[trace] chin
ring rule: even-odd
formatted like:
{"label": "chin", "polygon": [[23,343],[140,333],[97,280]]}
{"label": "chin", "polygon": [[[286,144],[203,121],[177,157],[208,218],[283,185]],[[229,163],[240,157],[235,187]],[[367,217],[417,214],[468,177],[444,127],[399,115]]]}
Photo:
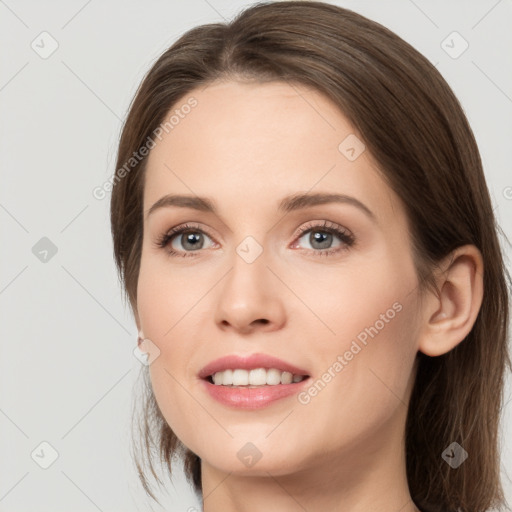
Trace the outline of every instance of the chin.
{"label": "chin", "polygon": [[235,439],[223,444],[218,444],[219,449],[212,450],[210,446],[203,450],[195,451],[203,461],[223,472],[249,476],[263,476],[268,477],[269,473],[275,476],[288,474],[298,471],[307,464],[303,456],[303,448],[300,449],[301,457],[297,458],[299,451],[296,443],[291,443],[287,446],[276,446],[269,442],[260,442],[242,441]]}

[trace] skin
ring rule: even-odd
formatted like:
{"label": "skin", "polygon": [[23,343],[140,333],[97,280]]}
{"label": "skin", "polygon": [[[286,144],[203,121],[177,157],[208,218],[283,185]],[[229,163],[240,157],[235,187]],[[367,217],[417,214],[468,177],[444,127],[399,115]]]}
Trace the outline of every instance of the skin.
{"label": "skin", "polygon": [[[482,298],[482,257],[474,246],[463,246],[442,264],[438,277],[439,294],[427,293],[421,302],[402,201],[384,183],[368,150],[351,162],[337,147],[351,133],[363,139],[332,102],[316,91],[287,83],[217,82],[190,93],[199,104],[150,151],[144,190],[144,235],[138,287],[136,321],[142,337],[151,340],[161,353],[149,367],[154,394],[164,417],[179,439],[202,459],[204,510],[230,512],[326,510],[400,512],[417,511],[407,485],[403,436],[410,392],[414,381],[416,353],[420,350],[433,357],[447,352],[463,340],[474,323]],[[365,328],[371,326],[397,302],[402,309],[305,405],[293,395],[256,411],[238,410],[219,404],[206,393],[196,373],[210,361],[228,354],[268,353],[308,370],[314,381],[322,376]],[[284,214],[276,210],[282,197],[300,192],[334,192],[355,197],[375,213],[374,221],[354,205],[330,203]],[[193,252],[184,236],[176,235],[171,247],[192,257],[169,256],[168,249],[155,246],[159,236],[182,223],[197,223],[205,232],[202,248]],[[340,251],[329,255],[309,237],[323,228],[299,236],[298,228],[327,222],[341,226],[355,236],[355,245],[348,247],[335,234],[328,248]],[[159,199],[167,193],[207,196],[218,206],[218,215],[176,206],[158,208],[148,218],[147,211]],[[235,250],[247,236],[253,236],[264,251],[249,264]],[[248,441],[257,446],[262,458],[247,468],[236,455]]]}

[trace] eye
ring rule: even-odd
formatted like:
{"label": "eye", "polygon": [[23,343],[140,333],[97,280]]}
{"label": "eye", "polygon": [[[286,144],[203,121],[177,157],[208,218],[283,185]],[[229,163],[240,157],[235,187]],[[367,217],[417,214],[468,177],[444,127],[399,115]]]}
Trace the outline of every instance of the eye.
{"label": "eye", "polygon": [[[326,256],[339,253],[347,250],[355,244],[355,237],[346,229],[336,224],[325,221],[323,224],[313,222],[299,229],[297,241],[292,246],[293,249],[298,248],[298,242],[304,238],[309,245],[308,251],[317,256]],[[185,224],[173,228],[159,237],[156,242],[156,246],[160,248],[166,248],[167,252],[172,256],[187,257],[194,257],[200,250],[205,248],[205,240],[211,240],[210,247],[217,246],[210,235],[197,225]],[[336,245],[332,246],[333,242],[336,243],[336,239],[339,241]]]}
{"label": "eye", "polygon": [[191,256],[195,256],[193,253],[203,249],[205,244],[205,237],[211,240],[210,236],[202,229],[197,226],[186,224],[184,225],[178,226],[165,233],[157,240],[156,245],[161,248],[166,248],[170,255],[175,256],[180,256],[184,257]]}
{"label": "eye", "polygon": [[[326,221],[322,224],[314,223],[300,228],[298,241],[304,238],[309,245],[309,249],[316,255],[330,255],[348,250],[355,242],[354,236],[346,229],[341,226]],[[338,244],[333,247],[333,240],[335,243],[338,238]],[[292,247],[297,249],[297,242],[295,242]]]}

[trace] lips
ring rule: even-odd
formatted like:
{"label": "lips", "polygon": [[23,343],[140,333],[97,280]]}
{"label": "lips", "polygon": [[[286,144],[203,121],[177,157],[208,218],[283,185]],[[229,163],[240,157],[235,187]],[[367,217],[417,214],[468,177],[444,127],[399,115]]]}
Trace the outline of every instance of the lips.
{"label": "lips", "polygon": [[[245,410],[258,410],[297,394],[307,386],[310,379],[310,374],[307,370],[267,354],[253,354],[246,356],[230,355],[213,361],[204,367],[198,374],[201,380],[201,387],[208,395],[222,405],[232,409]],[[212,381],[211,376],[215,374],[219,375],[228,370],[256,370],[261,368],[280,372],[288,372],[288,382],[291,376],[301,376],[305,377],[299,382],[285,383],[276,384],[250,386],[244,385],[218,385]]]}
{"label": "lips", "polygon": [[275,357],[265,354],[257,354],[246,356],[230,355],[214,360],[201,369],[198,375],[199,378],[206,379],[215,373],[230,369],[241,369],[250,370],[260,368],[264,368],[269,369],[273,368],[285,372],[289,372],[295,375],[309,376],[308,371]]}

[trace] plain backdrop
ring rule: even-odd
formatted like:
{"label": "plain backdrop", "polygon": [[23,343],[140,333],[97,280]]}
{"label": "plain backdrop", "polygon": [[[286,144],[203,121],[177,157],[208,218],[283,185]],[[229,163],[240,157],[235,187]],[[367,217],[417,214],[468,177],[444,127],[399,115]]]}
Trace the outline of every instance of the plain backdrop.
{"label": "plain backdrop", "polygon": [[[227,20],[251,2],[222,0],[150,1],[93,0],[51,1],[6,0],[0,2],[0,143],[1,165],[0,209],[2,260],[0,279],[1,344],[0,379],[0,511],[7,512],[121,512],[152,509],[136,477],[129,454],[129,417],[141,364],[132,354],[138,334],[130,311],[124,307],[113,261],[109,219],[109,195],[100,201],[91,192],[113,174],[120,128],[137,85],[156,58],[184,32],[197,25]],[[331,2],[354,10],[392,29],[434,63],[459,97],[477,138],[496,214],[508,239],[512,233],[512,30],[512,2],[508,0],[450,1],[440,0],[344,1]],[[509,379],[502,428],[502,471],[507,498],[512,503],[512,424]],[[185,511],[199,510],[198,502],[180,474],[167,486],[169,495],[162,495],[164,510]],[[508,259],[512,251],[505,245]]]}

